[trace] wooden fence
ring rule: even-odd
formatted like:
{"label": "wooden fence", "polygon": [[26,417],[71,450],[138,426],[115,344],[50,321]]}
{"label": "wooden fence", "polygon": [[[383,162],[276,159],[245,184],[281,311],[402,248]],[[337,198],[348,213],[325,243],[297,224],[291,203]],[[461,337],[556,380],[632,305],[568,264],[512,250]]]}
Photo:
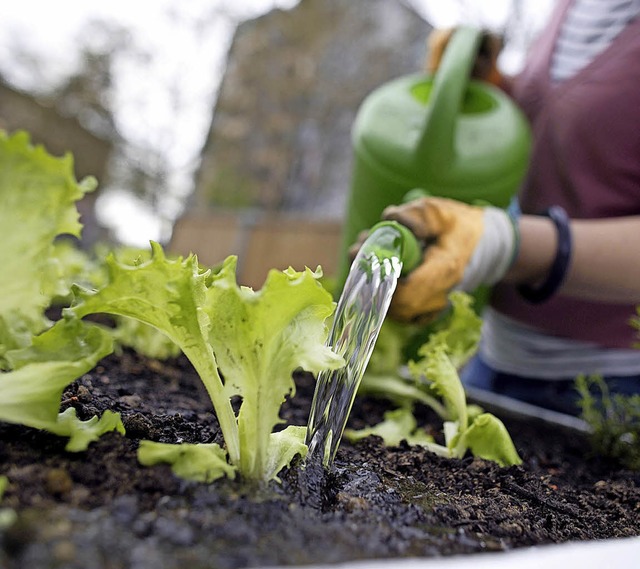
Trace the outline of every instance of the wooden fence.
{"label": "wooden fence", "polygon": [[288,214],[271,214],[251,212],[236,213],[205,213],[189,212],[176,221],[171,241],[168,248],[171,253],[185,255],[192,252],[197,254],[201,263],[211,267],[233,254],[238,256],[238,283],[257,289],[261,287],[269,270],[274,268],[283,270],[290,266],[300,271],[306,266],[314,270],[320,264],[326,276],[333,276],[337,270],[341,233],[341,221],[310,219]]}

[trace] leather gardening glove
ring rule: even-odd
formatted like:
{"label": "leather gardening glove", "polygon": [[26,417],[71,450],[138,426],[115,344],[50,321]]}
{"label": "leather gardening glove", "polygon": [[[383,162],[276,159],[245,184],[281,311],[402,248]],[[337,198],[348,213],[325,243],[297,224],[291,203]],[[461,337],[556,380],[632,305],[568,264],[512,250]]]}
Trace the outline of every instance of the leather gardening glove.
{"label": "leather gardening glove", "polygon": [[[483,32],[480,42],[478,53],[471,74],[472,78],[488,82],[498,87],[502,86],[503,78],[497,67],[497,60],[503,46],[503,40],[498,36],[488,32]],[[427,58],[425,64],[425,70],[432,75],[438,68],[447,44],[456,28],[449,28],[447,29],[436,29],[432,31],[427,40]]]}
{"label": "leather gardening glove", "polygon": [[426,247],[421,264],[398,283],[390,309],[390,316],[397,320],[426,324],[448,305],[448,293],[454,289],[470,292],[482,284],[491,285],[501,280],[511,265],[516,252],[518,240],[518,230],[508,213],[500,208],[473,206],[447,198],[425,197],[403,205],[387,207],[383,213],[383,218],[397,221],[410,229],[418,239],[424,241]]}

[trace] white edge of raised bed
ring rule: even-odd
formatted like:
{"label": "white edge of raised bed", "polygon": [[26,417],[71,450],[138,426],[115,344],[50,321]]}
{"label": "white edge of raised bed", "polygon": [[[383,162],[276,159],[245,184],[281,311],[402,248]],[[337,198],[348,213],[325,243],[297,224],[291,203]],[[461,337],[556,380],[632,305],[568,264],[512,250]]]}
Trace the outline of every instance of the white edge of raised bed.
{"label": "white edge of raised bed", "polygon": [[576,542],[537,546],[513,550],[507,552],[460,555],[445,557],[367,560],[333,564],[262,568],[267,569],[421,569],[567,569],[575,568],[584,569],[638,569],[640,565],[640,537],[633,537],[600,541]]}

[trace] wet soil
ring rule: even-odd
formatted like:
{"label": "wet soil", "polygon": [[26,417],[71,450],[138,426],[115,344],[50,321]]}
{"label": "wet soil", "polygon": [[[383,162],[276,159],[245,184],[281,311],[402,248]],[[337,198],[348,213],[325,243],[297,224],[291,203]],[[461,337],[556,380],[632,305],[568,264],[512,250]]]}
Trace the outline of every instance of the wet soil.
{"label": "wet soil", "polygon": [[[281,482],[258,488],[245,487],[240,480],[222,480],[209,485],[183,481],[173,476],[168,466],[142,467],[135,460],[140,438],[168,442],[222,442],[208,397],[187,360],[183,358],[161,363],[127,352],[106,358],[99,366],[66,389],[62,407],[73,405],[83,420],[108,408],[122,413],[127,435],[107,434],[82,454],[66,453],[64,440],[32,429],[0,423],[0,473],[11,481],[0,504],[0,567],[21,568],[117,569],[234,568],[326,563],[359,559],[419,556],[425,557],[507,550],[531,545],[640,535],[640,475],[589,455],[589,445],[582,435],[543,423],[503,418],[525,463],[508,469],[479,459],[446,460],[418,448],[384,446],[374,437],[354,445],[344,442],[329,475],[294,467],[281,473]],[[313,388],[313,377],[296,373],[297,393],[282,409],[286,424],[306,424]],[[387,403],[363,398],[357,400],[349,422],[355,429],[381,419]],[[427,426],[434,420],[427,409],[418,409],[419,421]]]}

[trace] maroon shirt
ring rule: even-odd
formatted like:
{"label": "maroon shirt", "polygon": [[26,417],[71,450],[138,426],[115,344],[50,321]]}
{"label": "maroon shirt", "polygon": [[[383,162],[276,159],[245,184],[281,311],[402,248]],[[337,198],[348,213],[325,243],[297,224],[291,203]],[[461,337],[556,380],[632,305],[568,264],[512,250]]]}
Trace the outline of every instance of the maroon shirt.
{"label": "maroon shirt", "polygon": [[[512,94],[531,122],[534,139],[530,168],[519,197],[523,213],[539,213],[554,204],[562,206],[573,219],[607,218],[640,214],[640,18],[636,18],[617,36],[608,48],[574,76],[556,85],[550,81],[550,65],[553,46],[570,0],[562,0],[534,48],[525,69],[515,81]],[[571,299],[558,294],[545,303],[534,305],[524,300],[511,285],[499,285],[494,290],[492,304],[500,312],[552,335],[593,342],[606,347],[628,348],[639,339],[628,321],[636,312],[634,304],[615,304]],[[629,235],[629,246],[637,249],[640,263],[640,235]]]}

